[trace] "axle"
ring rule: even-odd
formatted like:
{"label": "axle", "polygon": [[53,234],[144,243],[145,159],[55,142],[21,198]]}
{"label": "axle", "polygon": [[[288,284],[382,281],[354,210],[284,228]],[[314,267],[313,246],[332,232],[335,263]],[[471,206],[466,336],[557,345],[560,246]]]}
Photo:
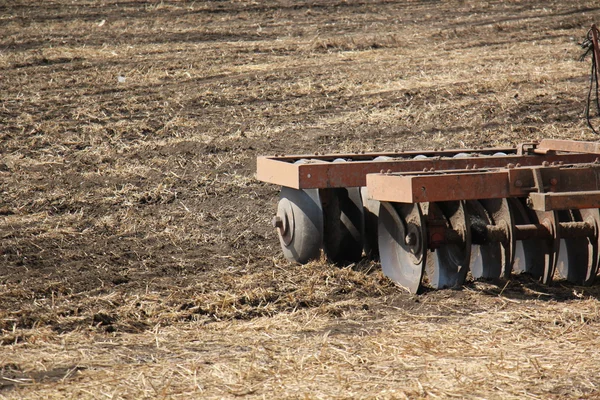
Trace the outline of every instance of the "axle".
{"label": "axle", "polygon": [[[471,225],[471,239],[473,244],[502,243],[509,241],[510,233],[507,223],[503,223],[496,225],[478,224],[476,223]],[[552,222],[546,221],[546,223],[514,225],[513,230],[513,234],[516,240],[550,239],[554,237]],[[594,224],[587,221],[580,222],[557,222],[558,236],[562,238],[598,237]],[[434,238],[430,233],[429,247],[433,249],[446,244],[460,244],[465,242],[464,234],[460,231],[457,231],[447,227],[442,238],[437,233]],[[405,243],[410,246],[414,243],[415,239],[410,234],[405,237]]]}

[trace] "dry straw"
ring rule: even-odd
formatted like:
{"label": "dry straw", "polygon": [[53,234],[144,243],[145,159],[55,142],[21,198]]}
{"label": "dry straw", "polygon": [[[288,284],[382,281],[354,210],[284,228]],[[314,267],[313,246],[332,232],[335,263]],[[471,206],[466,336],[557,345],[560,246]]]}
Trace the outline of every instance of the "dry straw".
{"label": "dry straw", "polygon": [[589,65],[578,62],[577,41],[600,16],[594,1],[484,2],[480,1],[322,2],[95,2],[11,2],[0,14],[0,142],[0,398],[397,398],[550,399],[599,397],[598,287],[574,287],[561,282],[549,289],[524,277],[497,283],[471,282],[464,288],[409,296],[389,282],[371,260],[339,268],[322,259],[304,266],[291,265],[280,257],[277,239],[269,224],[277,198],[277,188],[253,180],[257,154],[372,151],[506,145],[538,138],[594,139],[582,118]]}

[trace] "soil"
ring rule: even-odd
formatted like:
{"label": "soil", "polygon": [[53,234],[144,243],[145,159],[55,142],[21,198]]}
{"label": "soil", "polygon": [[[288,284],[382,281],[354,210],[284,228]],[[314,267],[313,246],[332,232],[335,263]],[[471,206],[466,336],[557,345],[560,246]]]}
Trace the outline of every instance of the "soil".
{"label": "soil", "polygon": [[[376,260],[336,267],[323,259],[299,267],[284,260],[271,222],[280,189],[254,179],[257,155],[502,146],[543,138],[595,139],[583,116],[589,81],[589,59],[579,63],[580,42],[593,22],[600,22],[600,8],[595,1],[336,1],[67,1],[37,2],[18,0],[0,4],[0,344],[6,349],[0,357],[0,397],[101,397],[96,391],[85,392],[85,382],[99,382],[119,398],[202,395],[206,397],[269,396],[272,390],[284,397],[414,397],[468,395],[498,398],[528,394],[545,397],[597,397],[598,374],[580,364],[571,367],[572,381],[543,365],[505,386],[488,381],[446,384],[453,371],[439,367],[439,375],[407,383],[386,379],[375,358],[367,376],[379,385],[360,384],[359,372],[345,383],[320,377],[318,364],[305,365],[323,386],[298,383],[300,372],[250,359],[256,375],[241,375],[241,363],[259,330],[274,340],[271,351],[282,357],[297,338],[353,338],[361,329],[382,340],[417,323],[431,333],[450,321],[468,321],[498,305],[516,315],[529,315],[533,338],[561,317],[563,308],[582,315],[564,324],[583,322],[573,342],[592,341],[587,335],[597,329],[598,286],[580,288],[564,282],[548,288],[524,276],[505,282],[470,282],[460,290],[428,291],[416,297],[405,293],[384,277]],[[237,379],[202,370],[203,385],[162,383],[164,391],[147,392],[150,383],[134,378],[137,364],[123,361],[107,343],[112,341],[133,360],[152,358],[165,367],[189,362],[195,336],[199,334],[213,365],[221,360]],[[179,346],[177,330],[192,345],[158,352],[151,342],[163,329],[170,346]],[[345,373],[363,364],[335,359],[330,366]],[[415,349],[445,351],[445,345],[426,344],[424,337],[415,341]],[[80,356],[58,352],[65,339]],[[519,321],[505,335],[518,336],[526,321]],[[240,349],[219,342],[227,331]],[[99,362],[94,352],[110,352],[115,358]],[[122,378],[128,387],[119,386],[102,373]],[[568,353],[542,352],[542,356],[565,358]],[[181,360],[169,359],[168,352],[181,351]],[[78,380],[79,393],[67,383]],[[500,335],[499,349],[509,346]],[[425,356],[414,364],[432,362]],[[449,365],[464,365],[460,358]]]}

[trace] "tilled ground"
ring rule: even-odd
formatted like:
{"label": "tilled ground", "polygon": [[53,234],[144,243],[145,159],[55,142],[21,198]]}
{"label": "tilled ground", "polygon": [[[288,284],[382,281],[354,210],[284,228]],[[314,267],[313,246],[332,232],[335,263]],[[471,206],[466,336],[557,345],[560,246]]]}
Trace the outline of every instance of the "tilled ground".
{"label": "tilled ground", "polygon": [[577,287],[561,282],[549,289],[521,276],[507,282],[470,282],[465,288],[409,296],[382,276],[378,263],[370,261],[339,267],[320,260],[301,267],[284,262],[271,223],[279,189],[253,179],[257,154],[367,151],[509,145],[540,138],[594,139],[583,118],[590,62],[580,63],[578,45],[593,22],[600,23],[600,7],[593,1],[210,1],[59,1],[45,2],[16,1],[0,3],[0,141],[0,397],[135,398],[146,397],[378,397],[593,398],[598,396],[598,286]]}

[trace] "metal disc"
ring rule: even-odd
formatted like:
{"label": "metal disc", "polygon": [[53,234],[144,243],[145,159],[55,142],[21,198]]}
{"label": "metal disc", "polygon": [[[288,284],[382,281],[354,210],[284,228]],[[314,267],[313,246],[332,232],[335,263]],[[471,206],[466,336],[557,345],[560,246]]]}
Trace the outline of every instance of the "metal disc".
{"label": "metal disc", "polygon": [[379,251],[382,268],[385,275],[411,293],[417,293],[420,287],[427,256],[427,240],[423,215],[418,204],[405,204],[381,202],[378,225]]}
{"label": "metal disc", "polygon": [[473,279],[497,279],[501,277],[502,273],[502,256],[500,243],[496,242],[488,242],[485,237],[485,227],[493,223],[485,209],[479,201],[467,201],[466,204],[467,213],[469,218],[471,234],[472,239],[477,238],[482,238],[476,243],[472,242],[470,263],[469,265]]}
{"label": "metal disc", "polygon": [[544,284],[549,284],[552,282],[556,269],[560,247],[560,235],[557,228],[558,217],[556,211],[535,211],[528,208],[528,213],[532,223],[536,223],[544,225],[551,232],[551,237],[547,239],[530,240],[536,244],[535,249],[544,256],[544,267],[541,279]]}
{"label": "metal disc", "polygon": [[596,235],[588,238],[588,253],[589,257],[588,268],[584,282],[585,285],[589,285],[593,283],[598,273],[600,262],[600,213],[599,209],[581,209],[580,212],[582,220],[592,224],[595,228]]}
{"label": "metal disc", "polygon": [[[543,275],[545,262],[544,251],[540,251],[540,246],[544,248],[547,246],[543,240],[517,240],[515,244],[514,257],[512,268],[513,273],[518,274],[525,273],[530,275],[536,279],[541,279]],[[520,200],[515,198],[508,198],[508,204],[511,209],[515,225],[524,225],[532,223],[528,211]]]}
{"label": "metal disc", "polygon": [[378,259],[378,221],[380,202],[369,198],[367,187],[361,187],[360,191],[364,210],[363,209],[364,215],[364,250],[367,257],[371,259]]}
{"label": "metal disc", "polygon": [[426,272],[430,286],[436,289],[459,286],[464,283],[469,266],[471,249],[471,242],[470,229],[468,229],[468,216],[466,212],[464,201],[454,201],[452,202],[445,202],[429,203],[427,209],[427,219],[445,220],[448,228],[452,229],[462,236],[463,241],[459,244],[445,244],[428,255],[426,266]]}
{"label": "metal disc", "polygon": [[468,153],[460,152],[462,153],[458,153],[453,156],[453,158],[466,158],[470,156]]}
{"label": "metal disc", "polygon": [[500,278],[509,279],[512,269],[513,261],[514,263],[516,241],[514,235],[514,220],[508,199],[503,198],[501,199],[487,199],[479,201],[485,209],[493,224],[500,227],[504,228],[507,233],[507,240],[500,243],[501,259],[500,257],[501,265]]}
{"label": "metal disc", "polygon": [[548,250],[545,254],[544,274],[541,281],[545,284],[550,284],[554,277],[560,249],[560,236],[557,227],[558,217],[557,219],[556,211],[549,211],[545,212],[541,211],[536,211],[539,222],[549,228],[553,236],[553,237],[547,240],[548,246]]}
{"label": "metal disc", "polygon": [[330,189],[321,189],[319,192],[323,209],[323,248],[326,255],[329,260],[334,263],[355,262],[361,259],[363,248],[364,224],[363,207],[359,188],[334,188]]}
{"label": "metal disc", "polygon": [[[364,243],[364,251],[367,257],[373,260],[379,259],[378,238],[378,221],[380,202],[369,197],[368,191],[367,187],[361,187],[360,190],[361,198],[363,206],[364,220],[364,235],[363,239]],[[387,156],[378,156],[373,159],[373,162],[378,162],[391,160],[394,158]]]}
{"label": "metal disc", "polygon": [[322,242],[323,222],[321,205],[317,189],[301,190],[285,187],[281,189],[277,213],[275,219],[282,251],[286,259],[303,264],[319,257]]}
{"label": "metal disc", "polygon": [[[581,285],[585,283],[589,271],[595,268],[597,261],[594,257],[593,250],[588,247],[593,246],[592,243],[597,241],[594,237],[592,241],[585,237],[574,238],[562,238],[560,241],[560,247],[559,256],[557,262],[557,270],[560,277],[574,283]],[[558,217],[560,222],[578,222],[583,221],[581,211],[579,210],[563,210],[558,212]]]}

